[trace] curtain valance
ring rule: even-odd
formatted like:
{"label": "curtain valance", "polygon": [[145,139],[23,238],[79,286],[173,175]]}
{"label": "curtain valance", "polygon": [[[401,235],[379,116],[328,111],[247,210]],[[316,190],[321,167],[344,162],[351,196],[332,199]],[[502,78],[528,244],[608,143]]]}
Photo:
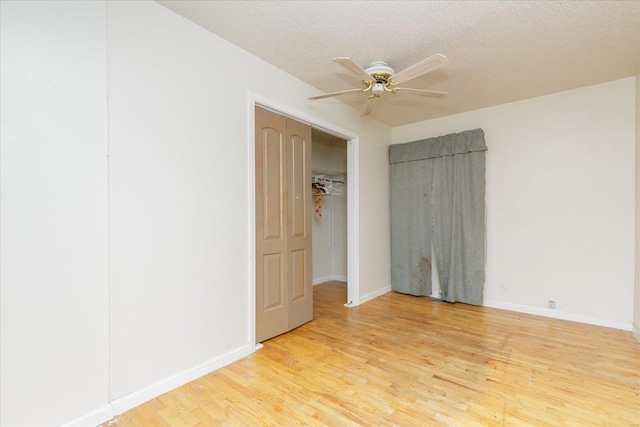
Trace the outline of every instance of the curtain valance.
{"label": "curtain valance", "polygon": [[484,137],[484,133],[482,129],[475,129],[463,132],[425,139],[407,143],[391,145],[389,151],[390,164],[427,159],[487,150]]}

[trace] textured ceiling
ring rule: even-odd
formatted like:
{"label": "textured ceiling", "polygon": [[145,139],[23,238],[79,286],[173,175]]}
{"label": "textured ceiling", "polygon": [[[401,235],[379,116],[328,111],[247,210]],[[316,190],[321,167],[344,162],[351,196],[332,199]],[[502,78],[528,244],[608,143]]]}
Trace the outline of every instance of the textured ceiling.
{"label": "textured ceiling", "polygon": [[[443,99],[388,94],[375,113],[377,119],[391,126],[396,126],[632,76],[640,74],[640,1],[201,1],[158,1],[159,3],[324,92],[338,91],[361,86],[359,79],[331,61],[334,57],[348,56],[364,68],[375,60],[383,60],[399,71],[435,53],[442,53],[451,61],[447,66],[402,85],[409,87],[446,91],[451,94]],[[310,102],[329,103],[345,102],[361,111],[366,94],[352,94]]]}

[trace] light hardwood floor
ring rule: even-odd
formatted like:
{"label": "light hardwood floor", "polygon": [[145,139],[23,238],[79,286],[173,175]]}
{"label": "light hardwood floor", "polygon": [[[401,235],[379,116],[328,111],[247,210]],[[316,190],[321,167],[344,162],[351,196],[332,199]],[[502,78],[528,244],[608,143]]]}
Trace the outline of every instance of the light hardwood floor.
{"label": "light hardwood floor", "polygon": [[433,302],[429,299],[389,293],[356,308],[345,308],[346,287],[345,283],[332,282],[314,287],[314,320],[295,330],[265,342],[264,348],[247,357],[120,415],[105,425],[125,427],[137,426],[292,425],[372,425],[427,426],[433,425],[488,426],[640,426],[640,345],[629,332],[482,307]]}

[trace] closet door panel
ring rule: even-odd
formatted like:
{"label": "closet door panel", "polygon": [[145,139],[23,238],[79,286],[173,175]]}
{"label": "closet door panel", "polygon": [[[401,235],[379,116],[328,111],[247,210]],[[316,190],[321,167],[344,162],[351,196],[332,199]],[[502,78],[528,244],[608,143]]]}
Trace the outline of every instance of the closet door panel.
{"label": "closet door panel", "polygon": [[287,118],[287,154],[289,199],[288,203],[289,233],[288,244],[290,268],[289,281],[289,330],[297,327],[313,319],[312,278],[311,265],[312,261],[311,222],[311,130],[309,126]]}
{"label": "closet door panel", "polygon": [[285,208],[284,210],[283,193],[283,171],[284,149],[280,131],[272,128],[265,128],[262,137],[263,142],[262,157],[263,171],[262,175],[263,181],[263,192],[264,210],[263,214],[264,222],[264,238],[269,239],[284,240],[283,231]]}
{"label": "closet door panel", "polygon": [[284,259],[281,253],[275,253],[262,256],[263,268],[263,283],[278,284],[278,286],[266,286],[261,302],[263,311],[277,310],[282,308],[285,303],[285,290],[283,285],[286,281]]}
{"label": "closet door panel", "polygon": [[308,251],[304,250],[293,251],[291,254],[291,273],[292,277],[290,293],[290,298],[292,302],[295,302],[306,297],[307,293],[305,287],[307,268],[306,260]]}
{"label": "closet door panel", "polygon": [[286,148],[286,119],[280,116],[262,109],[256,109],[255,144],[256,167],[255,171],[256,181],[255,185],[256,193],[255,209],[256,213],[256,340],[259,342],[288,331],[288,256],[286,225],[287,221],[286,166],[287,157]]}
{"label": "closet door panel", "polygon": [[306,167],[305,157],[307,149],[303,136],[297,135],[291,135],[289,143],[290,161],[290,183],[291,207],[290,216],[291,238],[305,238],[307,221],[308,193],[307,183],[311,185],[306,178],[308,171]]}

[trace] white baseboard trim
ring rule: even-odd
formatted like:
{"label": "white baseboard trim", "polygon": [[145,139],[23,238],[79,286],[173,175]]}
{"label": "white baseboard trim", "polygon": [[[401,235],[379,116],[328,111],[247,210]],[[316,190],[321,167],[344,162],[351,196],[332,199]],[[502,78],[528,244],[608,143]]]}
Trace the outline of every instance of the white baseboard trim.
{"label": "white baseboard trim", "polygon": [[248,344],[244,346],[214,358],[204,363],[167,378],[149,386],[114,400],[111,403],[114,415],[118,415],[141,404],[198,378],[244,357],[252,353],[252,346]]}
{"label": "white baseboard trim", "polygon": [[94,411],[93,411],[71,421],[64,423],[59,427],[92,427],[99,426],[104,423],[112,419],[114,414],[111,405],[106,405]]}
{"label": "white baseboard trim", "polygon": [[324,283],[330,281],[336,281],[347,282],[347,276],[337,275],[328,275],[326,276],[320,277],[312,280],[312,284],[313,286]]}
{"label": "white baseboard trim", "polygon": [[318,277],[320,278],[315,278],[311,281],[314,286],[320,284],[333,280],[332,277],[334,276],[330,275],[326,275],[328,276]]}
{"label": "white baseboard trim", "polygon": [[383,288],[365,295],[360,297],[359,302],[359,304],[362,304],[366,302],[376,298],[391,291],[391,287],[390,285]]}
{"label": "white baseboard trim", "polygon": [[632,331],[633,335],[636,339],[636,340],[640,341],[640,326],[639,326],[635,323],[633,323],[632,326]]}
{"label": "white baseboard trim", "polygon": [[487,307],[495,308],[524,313],[542,316],[552,318],[571,321],[629,331],[631,330],[631,323],[619,322],[586,315],[564,312],[558,310],[534,307],[491,300],[485,300],[483,305]]}

